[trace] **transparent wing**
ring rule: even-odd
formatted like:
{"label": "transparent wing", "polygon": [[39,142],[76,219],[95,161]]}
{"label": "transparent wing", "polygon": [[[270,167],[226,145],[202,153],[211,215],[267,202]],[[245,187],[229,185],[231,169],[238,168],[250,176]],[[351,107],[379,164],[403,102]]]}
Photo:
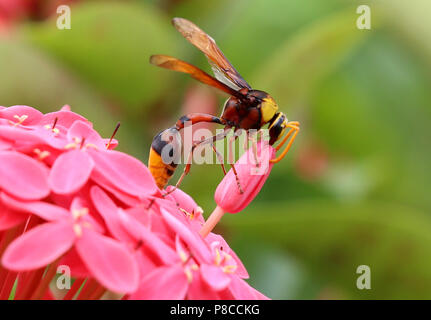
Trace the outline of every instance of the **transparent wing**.
{"label": "transparent wing", "polygon": [[175,18],[171,21],[178,31],[191,43],[206,55],[207,58],[210,63],[215,76],[219,80],[233,89],[238,90],[242,88],[246,88],[251,89],[250,85],[246,82],[235,68],[231,64],[227,59],[211,37],[190,21],[182,18]]}
{"label": "transparent wing", "polygon": [[154,55],[150,57],[150,63],[157,66],[179,72],[185,73],[191,75],[195,79],[201,82],[211,86],[219,89],[231,95],[238,96],[239,93],[229,86],[213,77],[208,74],[200,69],[186,62],[176,58],[164,55]]}

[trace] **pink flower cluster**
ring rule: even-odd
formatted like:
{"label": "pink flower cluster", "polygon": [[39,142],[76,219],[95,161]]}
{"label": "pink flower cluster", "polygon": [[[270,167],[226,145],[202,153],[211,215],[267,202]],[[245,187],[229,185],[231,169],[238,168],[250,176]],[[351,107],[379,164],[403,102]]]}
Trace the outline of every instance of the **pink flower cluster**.
{"label": "pink flower cluster", "polygon": [[164,198],[147,167],[140,161],[122,152],[114,151],[118,141],[104,139],[94,130],[91,123],[65,106],[60,111],[44,114],[29,106],[14,106],[8,108],[0,107],[0,299],[7,299],[15,285],[14,299],[49,299],[58,298],[49,286],[60,265],[68,266],[75,281],[63,299],[98,299],[107,291],[118,293],[124,299],[265,299],[266,297],[247,284],[248,273],[239,259],[221,236],[210,232],[204,237],[199,234],[204,222],[202,211],[192,198],[178,189]]}

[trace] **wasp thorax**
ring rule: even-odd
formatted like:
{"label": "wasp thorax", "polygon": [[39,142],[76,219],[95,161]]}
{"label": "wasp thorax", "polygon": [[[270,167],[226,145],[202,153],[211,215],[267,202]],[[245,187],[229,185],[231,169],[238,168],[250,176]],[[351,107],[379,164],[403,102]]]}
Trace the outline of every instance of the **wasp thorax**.
{"label": "wasp thorax", "polygon": [[263,98],[260,106],[261,114],[261,124],[263,125],[269,122],[274,117],[278,110],[278,106],[274,99],[271,96],[267,94],[265,95],[267,96]]}

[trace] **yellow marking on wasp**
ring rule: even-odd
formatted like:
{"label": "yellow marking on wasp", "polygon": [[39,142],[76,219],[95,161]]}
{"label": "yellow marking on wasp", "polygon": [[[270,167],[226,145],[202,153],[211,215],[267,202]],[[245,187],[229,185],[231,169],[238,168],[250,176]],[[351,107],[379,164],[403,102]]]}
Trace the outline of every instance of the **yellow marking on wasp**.
{"label": "yellow marking on wasp", "polygon": [[268,97],[263,99],[263,101],[261,105],[262,125],[270,121],[274,116],[278,110],[278,106],[274,99],[272,97],[268,96]]}

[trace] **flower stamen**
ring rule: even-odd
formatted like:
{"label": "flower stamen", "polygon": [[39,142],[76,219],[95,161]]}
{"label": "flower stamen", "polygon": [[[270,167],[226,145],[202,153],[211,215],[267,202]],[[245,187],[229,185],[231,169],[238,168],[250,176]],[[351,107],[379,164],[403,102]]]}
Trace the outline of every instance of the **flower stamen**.
{"label": "flower stamen", "polygon": [[21,115],[23,116],[14,115],[13,118],[17,119],[17,122],[14,122],[10,120],[9,123],[14,126],[17,126],[23,124],[23,123],[28,117],[28,115]]}
{"label": "flower stamen", "polygon": [[58,122],[58,117],[56,117],[52,126],[48,124],[47,124],[43,127],[48,130],[50,130],[55,134],[53,135],[58,135],[60,132],[58,128],[56,128],[57,120]]}
{"label": "flower stamen", "polygon": [[50,152],[46,150],[42,151],[38,148],[36,148],[32,151],[38,156],[38,160],[42,161],[49,156],[50,156]]}
{"label": "flower stamen", "polygon": [[73,230],[75,233],[77,237],[81,237],[82,235],[82,227],[78,224],[74,224],[73,226]]}
{"label": "flower stamen", "polygon": [[83,208],[79,209],[73,209],[72,211],[72,215],[75,220],[76,220],[88,214],[89,213],[89,209],[87,208]]}

